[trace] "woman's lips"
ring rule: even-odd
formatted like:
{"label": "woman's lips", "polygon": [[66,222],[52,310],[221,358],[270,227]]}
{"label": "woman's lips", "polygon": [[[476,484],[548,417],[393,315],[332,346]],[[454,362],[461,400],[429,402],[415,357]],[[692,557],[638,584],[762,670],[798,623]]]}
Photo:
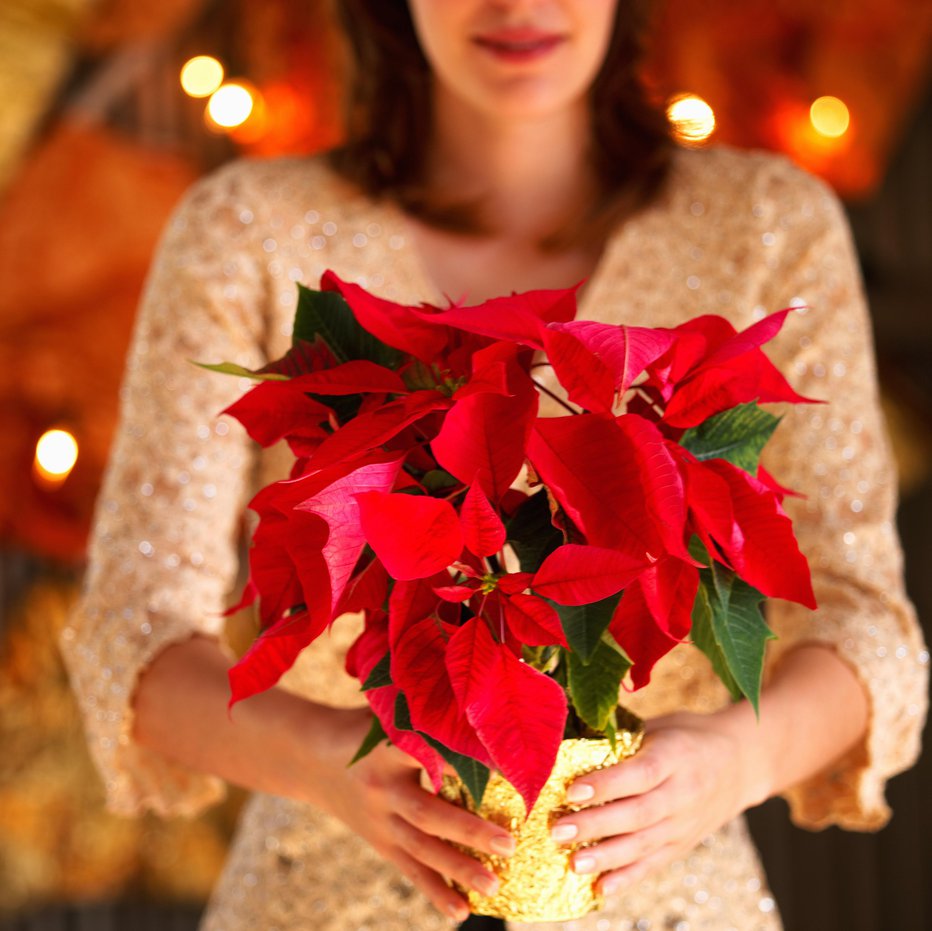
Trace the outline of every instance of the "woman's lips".
{"label": "woman's lips", "polygon": [[498,60],[511,63],[520,63],[531,62],[546,56],[566,40],[562,34],[527,28],[515,28],[479,34],[473,38],[474,43]]}

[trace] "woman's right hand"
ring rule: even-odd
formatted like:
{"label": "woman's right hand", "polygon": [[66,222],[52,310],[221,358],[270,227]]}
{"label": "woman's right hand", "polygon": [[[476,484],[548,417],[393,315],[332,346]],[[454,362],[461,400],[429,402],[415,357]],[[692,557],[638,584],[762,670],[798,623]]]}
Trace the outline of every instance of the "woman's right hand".
{"label": "woman's right hand", "polygon": [[141,675],[134,701],[134,737],[140,744],[199,771],[214,774],[244,788],[308,802],[340,819],[398,868],[443,912],[460,921],[468,914],[464,898],[445,884],[444,876],[489,895],[498,879],[474,858],[445,842],[450,841],[503,856],[514,849],[514,839],[502,829],[437,797],[420,786],[420,764],[396,748],[381,744],[359,763],[348,766],[373,720],[369,709],[337,709],[306,700],[280,688],[270,689],[238,704],[229,715],[228,657],[211,638],[197,636],[165,647]]}
{"label": "woman's right hand", "polygon": [[383,743],[351,767],[349,762],[367,732],[372,718],[369,709],[334,710],[332,739],[318,743],[313,771],[313,802],[346,824],[412,881],[436,907],[455,920],[463,922],[469,913],[465,898],[445,883],[444,876],[486,895],[494,895],[498,887],[497,877],[472,857],[451,845],[450,841],[502,857],[514,852],[515,839],[501,828],[442,799],[421,786],[421,765],[401,750]]}

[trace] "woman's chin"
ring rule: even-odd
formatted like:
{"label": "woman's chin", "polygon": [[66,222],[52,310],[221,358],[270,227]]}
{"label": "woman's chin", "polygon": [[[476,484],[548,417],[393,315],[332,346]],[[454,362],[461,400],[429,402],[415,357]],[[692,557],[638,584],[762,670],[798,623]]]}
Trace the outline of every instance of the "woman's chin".
{"label": "woman's chin", "polygon": [[578,110],[586,106],[584,92],[568,94],[566,85],[555,79],[548,80],[540,76],[511,76],[471,89],[464,101],[469,107],[488,119],[498,122],[519,123],[553,119],[562,115],[571,116]]}

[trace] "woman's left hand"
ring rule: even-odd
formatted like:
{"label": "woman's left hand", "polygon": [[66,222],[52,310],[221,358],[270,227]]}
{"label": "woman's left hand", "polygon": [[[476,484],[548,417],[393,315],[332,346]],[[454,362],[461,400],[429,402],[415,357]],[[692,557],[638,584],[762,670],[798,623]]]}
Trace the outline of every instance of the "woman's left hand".
{"label": "woman's left hand", "polygon": [[643,746],[636,756],[611,767],[582,776],[569,788],[567,801],[588,806],[557,821],[551,833],[555,841],[570,843],[602,840],[575,853],[572,862],[576,873],[599,873],[601,891],[608,896],[638,881],[649,872],[687,854],[704,839],[748,807],[763,801],[754,767],[753,738],[745,729],[749,708],[736,716],[736,705],[720,713],[707,715],[682,712],[649,721]]}

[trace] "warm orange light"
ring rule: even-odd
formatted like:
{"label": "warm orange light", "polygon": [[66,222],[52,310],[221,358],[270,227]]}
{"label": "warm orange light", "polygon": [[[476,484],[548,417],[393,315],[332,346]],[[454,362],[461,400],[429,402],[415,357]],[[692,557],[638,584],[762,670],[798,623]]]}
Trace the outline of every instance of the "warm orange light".
{"label": "warm orange light", "polygon": [[712,109],[702,98],[695,94],[679,94],[667,104],[667,118],[673,128],[674,135],[682,142],[694,145],[704,142],[715,130],[715,114]]}
{"label": "warm orange light", "polygon": [[207,97],[214,93],[221,85],[224,77],[224,67],[215,57],[204,55],[190,58],[181,69],[180,80],[183,89],[189,96],[197,98]]}
{"label": "warm orange light", "polygon": [[66,479],[76,464],[79,450],[75,437],[64,429],[50,429],[41,436],[36,445],[34,465],[37,473],[48,482],[59,484]]}
{"label": "warm orange light", "polygon": [[215,126],[223,130],[231,130],[245,123],[252,113],[255,106],[255,90],[241,82],[228,82],[219,87],[211,96],[207,106],[206,114],[209,121]]}
{"label": "warm orange light", "polygon": [[699,96],[692,94],[680,94],[671,99],[666,110],[667,116],[676,137],[682,142],[689,144],[700,144],[709,138],[713,132],[716,124],[714,112],[709,104]]}
{"label": "warm orange light", "polygon": [[841,99],[831,96],[822,96],[812,103],[810,109],[810,121],[817,132],[823,136],[834,139],[840,137],[846,133],[850,124],[850,114],[848,108]]}

